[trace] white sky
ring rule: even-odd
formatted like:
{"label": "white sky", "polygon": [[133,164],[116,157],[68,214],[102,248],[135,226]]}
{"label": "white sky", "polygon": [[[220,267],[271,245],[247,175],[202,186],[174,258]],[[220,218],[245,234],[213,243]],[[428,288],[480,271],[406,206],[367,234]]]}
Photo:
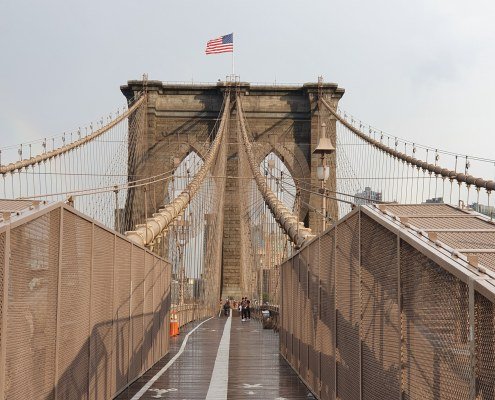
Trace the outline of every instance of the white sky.
{"label": "white sky", "polygon": [[206,40],[234,31],[236,71],[244,82],[315,82],[320,74],[328,81],[336,82],[347,90],[340,106],[357,117],[391,134],[436,147],[495,159],[495,142],[493,113],[495,84],[495,2],[487,0],[399,0],[389,1],[325,0],[265,0],[195,1],[147,0],[143,1],[3,0],[0,5],[0,147],[61,133],[78,127],[109,113],[125,103],[118,87],[129,79],[139,79],[145,71],[151,79],[170,81],[215,81],[231,72],[230,55],[204,56]]}

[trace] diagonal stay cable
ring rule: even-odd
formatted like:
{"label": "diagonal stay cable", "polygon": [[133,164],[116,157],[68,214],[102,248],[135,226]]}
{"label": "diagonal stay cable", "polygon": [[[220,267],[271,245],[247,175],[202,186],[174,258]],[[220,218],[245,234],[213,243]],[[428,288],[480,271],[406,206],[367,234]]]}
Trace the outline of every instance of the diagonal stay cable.
{"label": "diagonal stay cable", "polygon": [[245,119],[242,108],[241,102],[239,96],[237,96],[237,118],[239,130],[244,147],[247,156],[251,171],[257,184],[259,190],[273,215],[275,219],[297,248],[301,247],[314,237],[310,229],[303,226],[289,209],[277,197],[268,186],[260,172],[254,157],[251,144],[249,140],[245,123]]}
{"label": "diagonal stay cable", "polygon": [[230,113],[230,94],[228,90],[225,95],[226,100],[218,133],[210,148],[202,166],[193,179],[183,191],[176,198],[157,213],[153,214],[153,217],[147,219],[145,224],[138,225],[136,230],[126,232],[126,236],[131,240],[141,245],[146,245],[151,244],[160,233],[167,229],[170,224],[185,210],[193,197],[200,188],[207,174],[216,160],[228,125],[227,123]]}

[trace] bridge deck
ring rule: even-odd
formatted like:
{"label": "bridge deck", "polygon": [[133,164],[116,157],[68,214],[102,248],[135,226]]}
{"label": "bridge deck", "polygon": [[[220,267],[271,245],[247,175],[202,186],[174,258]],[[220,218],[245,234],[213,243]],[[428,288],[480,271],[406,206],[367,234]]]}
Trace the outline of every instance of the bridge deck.
{"label": "bridge deck", "polygon": [[[117,397],[118,400],[166,398],[165,399],[262,399],[315,399],[286,362],[279,354],[279,336],[271,330],[264,330],[259,322],[253,320],[242,323],[239,317],[232,317],[230,332],[230,344],[225,342],[223,336],[227,318],[211,318],[203,323],[192,323],[177,337],[171,339],[169,354],[142,377]],[[150,380],[157,376],[169,364],[169,368],[150,385]],[[190,331],[183,353],[179,355],[181,346]],[[227,361],[225,350],[228,346],[229,352]],[[225,356],[224,363],[221,359],[221,353]],[[142,397],[135,396],[140,392]]]}

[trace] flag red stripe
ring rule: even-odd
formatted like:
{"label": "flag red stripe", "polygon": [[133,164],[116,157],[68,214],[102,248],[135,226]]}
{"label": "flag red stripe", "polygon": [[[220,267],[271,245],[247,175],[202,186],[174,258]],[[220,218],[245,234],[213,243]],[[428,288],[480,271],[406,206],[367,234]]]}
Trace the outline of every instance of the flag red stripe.
{"label": "flag red stripe", "polygon": [[224,44],[223,41],[223,35],[222,37],[216,38],[208,41],[207,44],[205,51],[206,54],[215,54],[229,52],[233,52],[233,43],[228,43]]}
{"label": "flag red stripe", "polygon": [[216,48],[212,49],[207,48],[206,50],[206,54],[220,53],[223,52],[233,52],[233,46],[229,46],[229,47]]}
{"label": "flag red stripe", "polygon": [[231,45],[229,46],[219,46],[213,47],[209,47],[205,50],[209,50],[226,49],[230,49],[228,48],[232,49],[234,47]]}
{"label": "flag red stripe", "polygon": [[226,49],[224,50],[217,50],[207,51],[204,53],[208,54],[212,54],[223,53],[233,52],[233,49]]}
{"label": "flag red stripe", "polygon": [[207,49],[216,49],[229,48],[233,48],[233,45],[229,44],[227,45],[210,46],[207,47]]}

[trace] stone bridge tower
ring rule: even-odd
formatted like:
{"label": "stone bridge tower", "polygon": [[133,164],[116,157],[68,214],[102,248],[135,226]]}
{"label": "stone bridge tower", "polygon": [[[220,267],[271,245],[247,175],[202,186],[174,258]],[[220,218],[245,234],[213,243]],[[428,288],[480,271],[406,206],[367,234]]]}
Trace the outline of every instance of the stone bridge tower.
{"label": "stone bridge tower", "polygon": [[[319,90],[335,108],[345,91],[333,83],[308,83],[300,86],[264,85],[254,85],[240,82],[239,86],[243,107],[254,142],[259,163],[272,151],[281,158],[296,182],[309,182],[311,185],[302,185],[300,193],[302,204],[306,203],[319,210],[322,206],[320,197],[305,190],[320,185],[316,175],[318,156],[312,153],[318,142],[319,126],[324,117],[327,127],[327,135],[336,145],[336,121],[327,113],[319,115],[317,100]],[[192,151],[204,157],[204,150],[201,146],[208,138],[220,113],[224,92],[229,84],[224,82],[213,84],[166,84],[159,81],[147,81],[148,96],[147,131],[140,142],[141,153],[132,160],[136,165],[132,168],[150,176],[171,170]],[[240,297],[240,234],[239,179],[226,179],[226,201],[224,209],[224,225],[222,283],[222,297],[230,296]],[[143,202],[145,198],[149,215],[166,200],[165,186],[143,198],[143,194],[135,195],[127,205],[133,211],[136,220],[144,220]],[[238,149],[237,136],[234,111],[230,124],[227,167],[227,176],[238,176]],[[299,218],[317,234],[321,231],[321,217],[301,206]],[[130,81],[120,88],[129,101],[143,88],[143,81]],[[333,191],[336,187],[335,153],[330,158],[331,175],[326,188]],[[337,219],[337,205],[331,202],[327,207],[331,219]],[[134,203],[140,203],[137,208]]]}

